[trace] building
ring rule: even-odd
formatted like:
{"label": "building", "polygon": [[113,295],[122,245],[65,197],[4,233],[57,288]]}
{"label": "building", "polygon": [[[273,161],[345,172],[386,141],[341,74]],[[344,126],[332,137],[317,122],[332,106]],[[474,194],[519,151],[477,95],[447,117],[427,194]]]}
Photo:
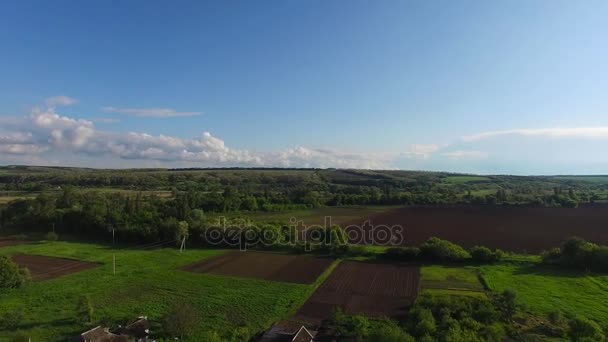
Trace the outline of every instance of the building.
{"label": "building", "polygon": [[99,326],[82,333],[79,339],[82,342],[127,342],[131,341],[142,342],[153,342],[153,340],[149,339],[150,330],[149,329],[150,325],[146,316],[140,316],[134,321],[124,327],[119,326],[114,332],[110,332],[110,328]]}
{"label": "building", "polygon": [[127,336],[114,334],[110,332],[109,328],[98,326],[94,328],[82,333],[80,336],[80,341],[83,342],[128,342],[129,340]]}
{"label": "building", "polygon": [[308,329],[300,323],[289,321],[282,321],[277,323],[276,323],[260,338],[259,342],[313,342],[317,333],[316,331]]}

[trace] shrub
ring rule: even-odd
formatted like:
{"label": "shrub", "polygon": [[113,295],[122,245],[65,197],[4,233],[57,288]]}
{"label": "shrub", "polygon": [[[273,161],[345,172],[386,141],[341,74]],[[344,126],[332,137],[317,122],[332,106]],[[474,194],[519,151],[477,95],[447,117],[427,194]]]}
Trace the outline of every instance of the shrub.
{"label": "shrub", "polygon": [[0,256],[0,288],[18,288],[24,285],[28,280],[29,271],[25,270],[20,270],[18,266],[9,258],[6,256]]}
{"label": "shrub", "polygon": [[517,304],[517,297],[515,292],[511,290],[504,290],[501,294],[497,295],[494,299],[496,307],[497,307],[502,315],[503,319],[511,322],[517,310],[518,305]]}
{"label": "shrub", "polygon": [[366,340],[368,342],[413,342],[416,340],[400,328],[394,321],[387,320],[383,320],[378,322],[379,327],[374,327]]}
{"label": "shrub", "polygon": [[172,337],[177,337],[182,338],[190,336],[193,332],[199,320],[199,314],[195,308],[191,305],[186,303],[180,303],[173,306],[161,319],[163,328],[166,334]]}
{"label": "shrub", "polygon": [[497,262],[499,258],[497,253],[492,252],[489,248],[482,246],[474,246],[470,251],[471,256],[474,262],[484,264]]}
{"label": "shrub", "polygon": [[51,231],[52,232],[48,232],[45,236],[45,238],[48,242],[49,241],[53,242],[58,240],[58,236],[55,232]]}
{"label": "shrub", "polygon": [[449,261],[458,262],[470,258],[470,254],[460,246],[448,241],[439,239],[440,238],[432,237],[420,246],[420,255],[426,258],[437,261]]}
{"label": "shrub", "polygon": [[16,330],[19,324],[23,321],[24,317],[23,310],[19,308],[15,309],[5,312],[0,318],[0,328],[7,330]]}
{"label": "shrub", "polygon": [[605,341],[605,337],[603,332],[599,325],[595,322],[586,318],[582,317],[578,317],[573,319],[569,323],[569,327],[568,334],[569,338],[573,341]]}

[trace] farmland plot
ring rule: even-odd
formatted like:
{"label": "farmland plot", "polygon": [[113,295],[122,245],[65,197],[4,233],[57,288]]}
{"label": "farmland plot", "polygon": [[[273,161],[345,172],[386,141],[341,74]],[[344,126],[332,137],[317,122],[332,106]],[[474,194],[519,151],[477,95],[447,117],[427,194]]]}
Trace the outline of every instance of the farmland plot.
{"label": "farmland plot", "polygon": [[247,252],[233,251],[225,254],[183,267],[182,269],[191,272],[208,273],[217,275],[259,279],[283,282],[305,284],[313,283],[325,270],[333,261],[333,259],[299,255],[292,255],[262,252]]}
{"label": "farmland plot", "polygon": [[12,256],[12,260],[21,267],[25,267],[29,270],[34,281],[41,281],[56,278],[61,276],[83,271],[93,268],[98,267],[98,263],[89,262],[71,259],[45,256],[35,255],[17,254]]}
{"label": "farmland plot", "polygon": [[418,292],[420,274],[417,267],[382,264],[377,264],[354,262],[347,261],[340,264],[329,277],[303,306],[296,315],[296,319],[317,323],[326,318],[330,317],[335,308],[339,308],[349,314],[364,314],[374,317],[388,316],[393,317],[400,317],[406,314],[406,310],[414,301]]}
{"label": "farmland plot", "polygon": [[478,244],[493,248],[498,248],[509,251],[529,253],[539,253],[544,250],[559,246],[563,241],[572,236],[579,236],[589,241],[604,244],[608,244],[608,206],[598,206],[576,208],[544,208],[469,206],[437,207],[408,207],[396,209],[351,222],[354,225],[362,225],[363,221],[369,219],[372,225],[384,225],[391,226],[398,225],[403,227],[401,245],[418,245],[433,236],[454,242],[468,248]]}

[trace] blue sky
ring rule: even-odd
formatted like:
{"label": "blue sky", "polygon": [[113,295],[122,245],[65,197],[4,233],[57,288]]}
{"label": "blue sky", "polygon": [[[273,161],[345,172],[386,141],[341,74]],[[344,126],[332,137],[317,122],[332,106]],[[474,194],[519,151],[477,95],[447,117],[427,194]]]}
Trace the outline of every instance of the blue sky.
{"label": "blue sky", "polygon": [[98,167],[171,166],[294,166],[420,169],[486,173],[541,174],[608,174],[608,19],[608,1],[337,1],[106,1],[102,2],[62,1],[23,1],[0,4],[0,163],[77,165]]}

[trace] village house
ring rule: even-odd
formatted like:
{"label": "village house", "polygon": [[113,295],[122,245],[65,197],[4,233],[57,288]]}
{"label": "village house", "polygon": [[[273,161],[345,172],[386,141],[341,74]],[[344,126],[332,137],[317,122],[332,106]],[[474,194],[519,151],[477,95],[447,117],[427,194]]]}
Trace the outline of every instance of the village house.
{"label": "village house", "polygon": [[315,330],[310,330],[301,324],[293,321],[282,321],[276,323],[260,338],[259,342],[313,342],[317,333]]}
{"label": "village house", "polygon": [[124,327],[120,326],[112,333],[108,327],[99,326],[82,333],[79,340],[82,342],[130,342],[134,341],[139,342],[153,342],[153,340],[149,339],[150,330],[149,329],[150,325],[146,316],[140,316],[134,321]]}

